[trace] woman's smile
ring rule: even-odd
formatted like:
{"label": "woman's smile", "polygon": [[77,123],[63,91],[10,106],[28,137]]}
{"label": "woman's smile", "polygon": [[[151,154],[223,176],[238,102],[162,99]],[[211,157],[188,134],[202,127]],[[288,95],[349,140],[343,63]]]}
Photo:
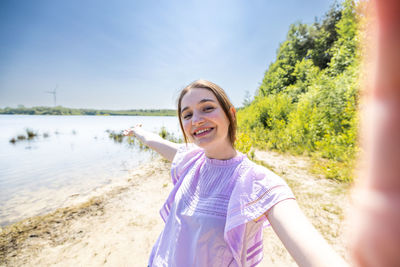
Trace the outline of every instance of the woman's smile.
{"label": "woman's smile", "polygon": [[214,128],[210,127],[206,127],[208,128],[201,128],[194,131],[193,135],[196,137],[202,137],[210,133]]}

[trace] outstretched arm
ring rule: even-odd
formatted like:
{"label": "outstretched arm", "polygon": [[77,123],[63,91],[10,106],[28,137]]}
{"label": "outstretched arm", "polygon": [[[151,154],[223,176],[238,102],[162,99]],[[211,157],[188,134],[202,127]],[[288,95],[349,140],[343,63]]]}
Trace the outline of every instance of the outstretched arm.
{"label": "outstretched arm", "polygon": [[346,262],[334,251],[317,231],[308,220],[300,209],[296,201],[291,199],[280,202],[271,208],[266,215],[274,230],[290,254],[299,266],[330,266],[335,267],[348,266]]}
{"label": "outstretched arm", "polygon": [[140,124],[134,127],[126,130],[122,133],[126,136],[134,136],[138,139],[145,145],[149,147],[154,150],[162,156],[169,161],[172,161],[176,153],[178,148],[178,144],[168,141],[162,138],[158,135],[147,131],[142,128]]}

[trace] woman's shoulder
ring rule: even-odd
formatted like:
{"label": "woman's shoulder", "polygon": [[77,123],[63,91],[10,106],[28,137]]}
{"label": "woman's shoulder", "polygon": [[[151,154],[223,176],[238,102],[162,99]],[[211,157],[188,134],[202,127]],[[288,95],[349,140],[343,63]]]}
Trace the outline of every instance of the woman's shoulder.
{"label": "woman's shoulder", "polygon": [[171,167],[171,172],[172,180],[174,184],[178,181],[182,174],[192,166],[204,153],[204,151],[200,148],[199,147],[189,143],[190,144],[183,144],[179,146],[172,162]]}
{"label": "woman's shoulder", "polygon": [[257,179],[261,179],[265,177],[278,176],[268,168],[254,162],[246,157],[245,157],[240,166],[239,173],[239,174],[249,178]]}
{"label": "woman's shoulder", "polygon": [[188,158],[187,159],[192,157],[196,154],[204,152],[203,151],[201,148],[191,143],[185,143],[183,144],[179,144],[177,150],[177,151],[172,162],[172,165],[176,165],[180,163],[186,158]]}
{"label": "woman's shoulder", "polygon": [[238,174],[236,178],[236,189],[240,192],[246,192],[251,195],[256,192],[256,194],[261,192],[270,190],[280,187],[285,190],[289,190],[287,184],[284,179],[266,167],[256,163],[247,158],[245,158],[242,163],[238,170]]}

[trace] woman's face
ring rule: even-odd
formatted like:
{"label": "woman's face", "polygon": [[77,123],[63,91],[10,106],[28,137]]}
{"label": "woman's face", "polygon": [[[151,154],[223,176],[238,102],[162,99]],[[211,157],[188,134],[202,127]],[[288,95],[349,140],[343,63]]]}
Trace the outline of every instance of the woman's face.
{"label": "woman's face", "polygon": [[193,88],[185,94],[181,101],[181,115],[182,123],[186,136],[197,145],[207,150],[207,149],[224,148],[225,145],[232,147],[230,142],[228,133],[229,127],[229,121],[215,95],[210,90],[202,88]]}

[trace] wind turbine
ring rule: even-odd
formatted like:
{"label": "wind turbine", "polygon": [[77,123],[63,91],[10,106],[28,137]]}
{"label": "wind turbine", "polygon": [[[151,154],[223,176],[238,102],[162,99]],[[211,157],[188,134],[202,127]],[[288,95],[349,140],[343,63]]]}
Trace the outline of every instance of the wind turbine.
{"label": "wind turbine", "polygon": [[56,90],[58,86],[57,84],[53,91],[45,91],[45,93],[53,94],[54,98],[54,105],[56,108]]}

